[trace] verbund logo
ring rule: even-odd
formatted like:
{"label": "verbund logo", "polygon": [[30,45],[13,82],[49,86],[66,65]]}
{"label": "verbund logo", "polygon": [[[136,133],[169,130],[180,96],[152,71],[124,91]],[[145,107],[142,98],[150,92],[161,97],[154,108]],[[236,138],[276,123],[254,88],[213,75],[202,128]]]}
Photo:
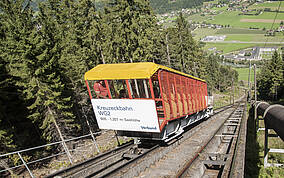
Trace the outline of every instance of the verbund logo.
{"label": "verbund logo", "polygon": [[157,129],[156,125],[155,127],[144,126],[141,126],[141,129],[146,130],[157,130]]}

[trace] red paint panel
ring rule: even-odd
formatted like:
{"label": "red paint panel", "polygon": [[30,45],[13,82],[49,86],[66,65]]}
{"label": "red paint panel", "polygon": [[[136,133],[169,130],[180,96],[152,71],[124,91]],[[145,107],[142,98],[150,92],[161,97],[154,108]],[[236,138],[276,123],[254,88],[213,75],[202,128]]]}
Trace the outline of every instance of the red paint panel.
{"label": "red paint panel", "polygon": [[185,107],[184,109],[185,105],[184,100],[184,83],[182,79],[182,76],[179,77],[180,83],[180,98],[182,102],[182,115],[188,114],[185,112]]}
{"label": "red paint panel", "polygon": [[184,76],[185,80],[185,86],[186,92],[185,90],[187,103],[188,108],[186,109],[188,109],[188,113],[191,113],[190,106],[190,100],[189,89],[190,91],[189,86],[189,79],[185,77]]}
{"label": "red paint panel", "polygon": [[168,91],[166,92],[168,92],[167,95],[169,101],[170,107],[170,117],[173,117],[173,107],[171,97],[171,89],[169,79],[169,74],[167,71],[166,76],[167,79],[166,79]]}
{"label": "red paint panel", "polygon": [[198,107],[197,103],[197,99],[196,94],[197,90],[196,85],[196,81],[195,80],[191,80],[193,81],[192,84],[193,84],[192,87],[193,96],[194,106],[194,112],[197,112],[197,105]]}
{"label": "red paint panel", "polygon": [[166,117],[165,104],[165,102],[163,96],[163,88],[161,84],[162,84],[161,79],[161,69],[158,73],[158,79],[159,83],[160,93],[162,100],[162,105],[164,113],[164,119]]}
{"label": "red paint panel", "polygon": [[191,79],[189,79],[189,85],[190,95],[191,109],[192,114],[194,111],[194,103],[193,88],[193,80]]}
{"label": "red paint panel", "polygon": [[199,106],[198,110],[201,111],[202,110],[202,106],[201,93],[201,83],[202,82],[198,81],[198,94]]}
{"label": "red paint panel", "polygon": [[175,108],[177,108],[177,112],[178,116],[181,116],[181,114],[179,110],[178,98],[177,85],[176,76],[177,75],[173,74],[174,81],[174,85],[175,95],[174,94],[175,98],[175,102],[177,107]]}
{"label": "red paint panel", "polygon": [[152,79],[150,77],[149,82],[150,88],[152,99],[155,99],[153,88]]}

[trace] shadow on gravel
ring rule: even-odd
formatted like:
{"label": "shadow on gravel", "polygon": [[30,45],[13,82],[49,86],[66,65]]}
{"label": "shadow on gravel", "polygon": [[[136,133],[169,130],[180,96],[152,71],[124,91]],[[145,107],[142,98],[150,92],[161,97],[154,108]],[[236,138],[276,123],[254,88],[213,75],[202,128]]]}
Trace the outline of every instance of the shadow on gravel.
{"label": "shadow on gravel", "polygon": [[252,108],[250,108],[249,113],[247,124],[246,146],[245,161],[245,177],[250,178],[259,177],[259,175],[260,167],[258,166],[260,163],[259,152],[260,148],[258,143],[257,140],[256,134],[256,130],[253,113],[254,113],[254,109]]}

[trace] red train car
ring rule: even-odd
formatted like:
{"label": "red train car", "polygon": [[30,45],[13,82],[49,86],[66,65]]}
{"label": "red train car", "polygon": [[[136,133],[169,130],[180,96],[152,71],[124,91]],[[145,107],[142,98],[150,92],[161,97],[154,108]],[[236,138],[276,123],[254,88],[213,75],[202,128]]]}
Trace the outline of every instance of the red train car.
{"label": "red train car", "polygon": [[95,67],[85,74],[85,79],[89,94],[100,130],[101,129],[108,129],[117,130],[119,135],[124,136],[137,137],[145,139],[154,139],[167,141],[182,133],[185,127],[197,121],[208,117],[212,112],[212,107],[208,104],[207,85],[205,81],[187,74],[175,70],[164,66],[149,62],[143,63],[102,64]]}

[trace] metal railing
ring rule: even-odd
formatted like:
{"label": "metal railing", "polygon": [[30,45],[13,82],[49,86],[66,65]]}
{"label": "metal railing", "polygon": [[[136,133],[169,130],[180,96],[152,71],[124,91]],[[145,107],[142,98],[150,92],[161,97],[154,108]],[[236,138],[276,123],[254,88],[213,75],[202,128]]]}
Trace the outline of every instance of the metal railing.
{"label": "metal railing", "polygon": [[[48,144],[43,145],[22,150],[4,154],[2,155],[0,155],[0,160],[2,160],[0,163],[2,162],[3,164],[3,160],[1,159],[9,159],[9,156],[18,155],[22,163],[22,164],[16,166],[10,167],[7,168],[8,167],[4,166],[5,168],[6,169],[0,170],[0,174],[4,172],[9,171],[9,172],[14,169],[24,166],[28,171],[31,177],[33,178],[35,177],[29,167],[30,164],[32,164],[56,157],[62,155],[66,154],[69,160],[70,164],[73,164],[72,160],[72,156],[70,153],[70,151],[75,151],[76,149],[69,150],[65,143],[70,142],[76,140],[82,139],[87,137],[91,137],[93,141],[93,143],[98,153],[100,152],[99,148],[95,139],[95,136],[100,134],[100,132],[96,133],[95,134],[91,132],[90,134],[77,137],[60,141]],[[57,145],[62,143],[64,150],[58,153],[35,160],[28,162],[23,158],[23,153],[30,151],[32,151],[43,148],[51,146]]]}

